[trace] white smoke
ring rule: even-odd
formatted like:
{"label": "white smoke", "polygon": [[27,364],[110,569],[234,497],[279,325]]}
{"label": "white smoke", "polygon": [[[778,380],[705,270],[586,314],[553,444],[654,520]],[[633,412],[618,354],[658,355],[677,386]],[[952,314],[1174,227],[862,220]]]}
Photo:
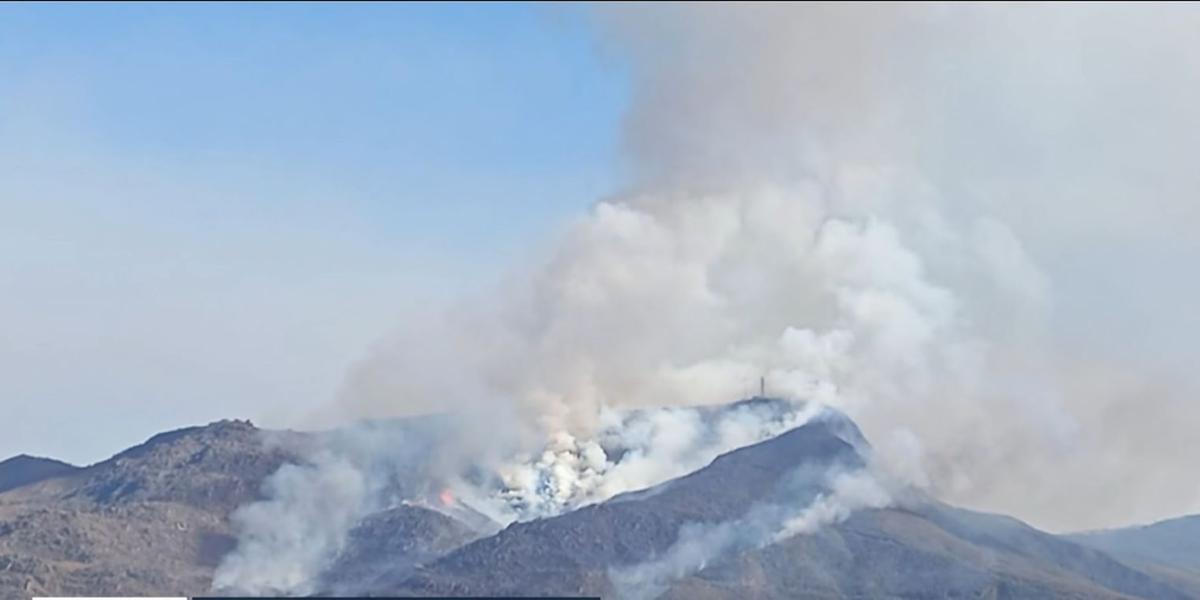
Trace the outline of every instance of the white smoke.
{"label": "white smoke", "polygon": [[[1188,160],[1200,140],[1200,54],[1192,51],[1200,14],[1193,6],[807,5],[645,5],[599,8],[597,20],[610,49],[630,64],[634,93],[625,134],[632,180],[625,192],[599,202],[563,232],[536,263],[522,267],[497,289],[403,330],[379,346],[348,375],[333,416],[395,416],[445,409],[462,415],[465,433],[444,448],[453,474],[469,461],[502,478],[500,519],[549,514],[669,476],[679,456],[707,456],[715,446],[695,449],[693,416],[667,411],[645,417],[654,438],[626,460],[601,452],[616,410],[717,403],[744,396],[765,372],[772,395],[838,406],[859,423],[888,469],[952,502],[1006,512],[1053,529],[1103,526],[1200,509],[1190,458],[1199,452],[1189,346],[1200,329],[1186,319],[1195,290],[1179,282],[1200,251],[1193,238],[1200,178]],[[835,505],[812,512],[816,522],[842,514]]]}
{"label": "white smoke", "polygon": [[1200,142],[1200,55],[1191,50],[1200,10],[1187,5],[802,5],[641,5],[597,10],[608,49],[630,65],[634,93],[625,132],[631,184],[570,226],[537,264],[528,265],[498,291],[466,302],[438,325],[402,331],[349,375],[338,409],[351,414],[402,414],[435,400],[473,414],[509,406],[517,424],[536,423],[533,434],[590,437],[604,408],[719,402],[741,395],[764,371],[779,395],[808,398],[816,381],[824,400],[847,411],[882,446],[895,437],[922,465],[909,470],[946,500],[1006,512],[1051,529],[1100,527],[1200,510],[1200,495],[1185,457],[1199,453],[1191,343],[1200,333],[1187,301],[1199,291],[1184,273],[1200,256],[1190,225],[1200,218],[1194,198],[1200,179],[1185,158]]}
{"label": "white smoke", "polygon": [[783,522],[782,527],[771,539],[770,543],[777,543],[797,535],[811,534],[823,526],[838,523],[848,518],[853,511],[866,508],[882,508],[892,504],[892,496],[876,478],[865,469],[851,473],[839,473],[833,476],[830,485],[831,493],[819,496],[813,503],[798,514],[788,518]]}
{"label": "white smoke", "polygon": [[578,439],[565,432],[557,433],[538,455],[517,456],[501,465],[499,475],[503,485],[498,495],[505,508],[490,514],[508,515],[504,521],[547,517],[611,498],[622,493],[649,488],[701,468],[723,453],[768,439],[805,423],[822,408],[816,403],[797,404],[763,399],[714,410],[692,407],[672,407],[629,411],[606,410],[601,416],[600,429],[594,438]]}
{"label": "white smoke", "polygon": [[[1200,142],[1200,59],[1195,40],[1200,8],[1182,4],[808,4],[800,5],[682,5],[614,7],[599,11],[615,54],[628,58],[635,84],[626,133],[629,167],[637,174],[635,187],[685,204],[716,189],[745,196],[772,184],[787,190],[808,184],[825,192],[827,214],[855,222],[872,219],[891,229],[920,269],[919,280],[945,291],[952,312],[911,312],[883,302],[847,301],[845,311],[872,306],[932,342],[925,358],[958,347],[942,366],[912,369],[908,397],[875,394],[846,408],[876,442],[908,431],[918,443],[929,485],[949,501],[1012,514],[1052,530],[1112,526],[1200,510],[1200,493],[1186,458],[1200,452],[1193,349],[1200,327],[1190,304],[1200,290],[1187,272],[1200,256],[1193,225],[1200,220],[1200,173],[1187,161]],[[712,263],[708,279],[737,277],[743,284],[781,276],[769,259],[738,264]],[[824,329],[794,301],[781,316],[797,327]],[[826,281],[791,272],[787,276],[819,297]],[[883,251],[868,260],[880,270],[904,268]],[[737,323],[746,333],[763,327],[753,316]],[[773,211],[779,223],[793,223],[794,209]]]}
{"label": "white smoke", "polygon": [[820,494],[808,505],[767,504],[755,505],[743,516],[734,520],[714,524],[692,523],[682,527],[675,542],[660,555],[646,562],[610,570],[608,576],[621,600],[651,600],[663,594],[674,583],[698,572],[721,557],[760,548],[784,541],[794,536],[814,533],[822,527],[842,522],[858,509],[886,507],[892,503],[892,495],[875,475],[865,468],[850,472],[834,471],[827,474],[829,492]]}
{"label": "white smoke", "polygon": [[[427,470],[437,461],[431,454],[449,429],[446,421],[419,418],[411,422],[367,422],[342,430],[318,434],[300,464],[285,464],[265,480],[261,492],[263,499],[238,508],[230,517],[238,538],[238,546],[223,558],[214,574],[212,589],[220,593],[259,595],[306,595],[319,591],[320,576],[343,549],[350,531],[364,516],[429,493],[427,487],[432,483]],[[272,436],[265,443],[277,443]]]}
{"label": "white smoke", "polygon": [[286,464],[264,482],[263,499],[240,508],[231,516],[239,546],[220,563],[212,584],[215,591],[256,595],[304,595],[320,592],[320,576],[345,547],[350,530],[370,513],[411,501],[436,509],[446,509],[431,501],[443,488],[451,490],[457,504],[494,520],[494,526],[555,515],[629,491],[648,488],[703,467],[722,453],[767,439],[801,425],[822,410],[821,405],[761,398],[724,407],[675,407],[629,411],[607,410],[601,417],[604,425],[592,439],[578,439],[563,431],[552,437],[538,453],[508,455],[496,463],[444,461],[464,433],[450,420],[360,424],[346,430],[322,434],[301,464]]}
{"label": "white smoke", "polygon": [[[629,474],[635,486],[650,482],[633,472],[674,469],[694,429],[688,413],[664,411],[647,415],[664,421],[648,458],[612,468],[593,447],[609,428],[615,409],[661,405],[714,404],[745,396],[764,373],[774,396],[837,406],[853,415],[898,415],[877,437],[904,436],[914,402],[928,415],[963,413],[962,426],[980,427],[988,415],[970,404],[987,372],[988,340],[981,338],[957,293],[933,277],[927,262],[884,211],[853,212],[839,208],[850,182],[839,180],[681,198],[640,196],[621,202],[603,202],[568,234],[547,264],[513,297],[499,295],[463,322],[469,331],[450,323],[442,340],[463,339],[464,345],[448,344],[449,357],[420,356],[394,363],[419,386],[458,355],[457,376],[475,379],[484,396],[440,397],[468,417],[483,402],[512,401],[517,408],[514,430],[534,422],[530,459],[517,466],[496,465],[523,499],[538,496],[530,490],[546,485],[556,504],[571,504],[608,495],[597,476],[605,473],[608,487]],[[1002,224],[976,220],[963,228],[989,232],[990,236],[942,239],[938,250],[956,262],[945,266],[948,275],[978,278],[1000,296],[1012,272],[1035,271],[1018,251],[993,241],[1004,238]],[[997,395],[992,401],[1018,431],[1030,427],[1018,400]],[[883,207],[914,191],[894,181],[874,196]],[[989,264],[1004,264],[1003,276],[991,277]],[[938,234],[945,219],[923,226]],[[351,407],[371,397],[347,396]],[[1013,297],[1011,307],[1029,306],[1022,297]],[[403,388],[390,388],[397,398],[408,397]],[[372,360],[389,361],[396,357],[382,354]]]}
{"label": "white smoke", "polygon": [[305,595],[315,591],[316,577],[341,549],[348,531],[365,512],[364,501],[368,484],[362,472],[343,458],[324,450],[305,465],[285,465],[265,481],[263,492],[269,499],[242,507],[232,515],[232,522],[239,535],[237,548],[223,559],[214,576],[212,586],[214,590],[262,596],[285,594]]}

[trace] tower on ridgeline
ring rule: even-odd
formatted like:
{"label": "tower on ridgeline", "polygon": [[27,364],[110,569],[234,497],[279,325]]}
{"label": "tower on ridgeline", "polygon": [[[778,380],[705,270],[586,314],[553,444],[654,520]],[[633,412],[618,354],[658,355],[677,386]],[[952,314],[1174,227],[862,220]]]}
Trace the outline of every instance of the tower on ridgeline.
{"label": "tower on ridgeline", "polygon": [[765,389],[765,375],[760,377],[760,392],[759,397],[766,398]]}

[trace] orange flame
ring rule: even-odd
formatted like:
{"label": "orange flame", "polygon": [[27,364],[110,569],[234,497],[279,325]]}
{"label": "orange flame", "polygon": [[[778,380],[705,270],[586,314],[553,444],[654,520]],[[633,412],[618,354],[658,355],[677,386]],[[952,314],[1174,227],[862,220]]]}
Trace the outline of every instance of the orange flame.
{"label": "orange flame", "polygon": [[441,491],[438,497],[443,506],[450,506],[455,503],[455,498],[451,490],[447,488]]}

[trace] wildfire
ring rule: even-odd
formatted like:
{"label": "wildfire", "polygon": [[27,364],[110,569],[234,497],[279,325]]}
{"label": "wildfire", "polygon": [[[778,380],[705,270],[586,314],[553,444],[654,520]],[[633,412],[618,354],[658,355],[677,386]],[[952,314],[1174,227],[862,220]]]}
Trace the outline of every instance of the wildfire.
{"label": "wildfire", "polygon": [[438,498],[442,505],[448,507],[455,503],[455,498],[453,494],[450,489],[446,488],[439,493]]}

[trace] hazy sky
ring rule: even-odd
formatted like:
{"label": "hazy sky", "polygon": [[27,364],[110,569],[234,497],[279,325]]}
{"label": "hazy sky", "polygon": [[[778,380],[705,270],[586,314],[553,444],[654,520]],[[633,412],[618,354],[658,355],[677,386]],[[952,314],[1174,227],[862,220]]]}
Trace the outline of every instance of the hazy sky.
{"label": "hazy sky", "polygon": [[0,457],[23,452],[93,462],[164,429],[238,416],[277,426],[332,397],[349,365],[409,309],[486,282],[567,218],[615,187],[619,122],[629,94],[622,66],[596,49],[592,29],[576,10],[514,5],[7,5],[0,6],[0,414]]}

